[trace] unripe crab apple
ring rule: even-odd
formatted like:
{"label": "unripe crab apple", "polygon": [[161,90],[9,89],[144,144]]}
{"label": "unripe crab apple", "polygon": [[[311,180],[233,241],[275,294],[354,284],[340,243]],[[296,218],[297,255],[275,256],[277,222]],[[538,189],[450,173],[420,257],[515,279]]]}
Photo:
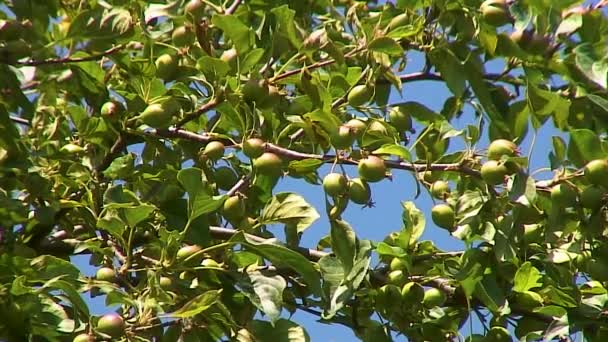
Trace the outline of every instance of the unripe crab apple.
{"label": "unripe crab apple", "polygon": [[348,187],[348,180],[343,174],[339,173],[330,173],[324,177],[323,182],[323,188],[328,196],[335,197],[345,193]]}
{"label": "unripe crab apple", "polygon": [[[200,247],[196,245],[186,245],[188,246],[181,247],[178,251],[176,255],[176,257],[177,261],[182,262],[201,250],[201,247]],[[194,263],[198,263],[198,261],[191,261]]]}
{"label": "unripe crab apple", "polygon": [[172,41],[175,46],[180,47],[184,47],[192,45],[194,41],[195,36],[191,26],[189,25],[183,25],[185,26],[180,26],[174,29],[172,33]]}
{"label": "unripe crab apple", "polygon": [[365,85],[358,85],[350,89],[352,90],[348,93],[347,100],[348,104],[354,107],[360,106],[370,101],[372,97],[373,93],[373,89]]}
{"label": "unripe crab apple", "polygon": [[364,205],[369,203],[371,196],[371,190],[367,182],[360,178],[355,178],[350,180],[349,185],[348,194],[351,201],[355,203]]}
{"label": "unripe crab apple", "polygon": [[160,78],[164,80],[169,80],[173,78],[177,70],[178,63],[177,58],[169,54],[163,54],[157,58],[155,62],[156,70],[156,75]]}
{"label": "unripe crab apple", "polygon": [[117,118],[124,112],[124,108],[120,102],[114,101],[108,101],[103,104],[100,111],[101,116],[106,118],[113,119]]}
{"label": "unripe crab apple", "polygon": [[240,222],[244,216],[246,211],[245,204],[244,200],[239,196],[232,196],[227,198],[223,205],[222,210],[222,214],[227,220],[231,222],[236,223]]}
{"label": "unripe crab apple", "polygon": [[560,183],[552,187],[550,194],[551,199],[553,203],[561,207],[572,207],[576,205],[577,199],[577,194],[575,190],[569,185],[564,183]]}
{"label": "unripe crab apple", "polygon": [[482,165],[480,172],[481,172],[481,176],[484,181],[490,185],[495,185],[503,183],[505,177],[509,172],[506,166],[502,163],[498,162],[494,160],[490,160]]}
{"label": "unripe crab apple", "polygon": [[359,119],[354,118],[354,119],[349,120],[345,125],[351,128],[351,131],[357,139],[361,138],[367,127],[366,123],[363,121]]}
{"label": "unripe crab apple", "polygon": [[431,216],[434,223],[438,226],[442,228],[448,229],[452,229],[454,227],[455,219],[455,214],[453,209],[449,205],[445,204],[436,204],[432,209]]}
{"label": "unripe crab apple", "polygon": [[600,185],[608,187],[608,160],[601,159],[597,159],[591,161],[585,166],[584,171],[585,176],[589,181],[591,183],[595,185]]}
{"label": "unripe crab apple", "polygon": [[280,158],[276,154],[269,152],[264,152],[261,156],[254,160],[253,165],[256,170],[261,174],[275,176],[281,175],[282,169],[282,162]]}
{"label": "unripe crab apple", "polygon": [[204,14],[205,4],[200,0],[190,0],[186,5],[184,11],[186,14],[191,16],[195,18],[196,19],[200,17]]}
{"label": "unripe crab apple", "polygon": [[390,124],[396,128],[400,132],[410,131],[412,128],[412,119],[409,113],[407,113],[403,107],[399,106],[391,109],[389,115]]}
{"label": "unripe crab apple", "polygon": [[513,157],[518,155],[518,149],[517,145],[510,141],[505,139],[498,139],[491,142],[488,148],[487,157],[492,160],[500,160],[503,155],[509,157]]}
{"label": "unripe crab apple", "polygon": [[509,12],[508,5],[506,0],[485,0],[480,7],[480,10],[485,21],[491,25],[498,27],[506,24],[511,21],[511,17]]}
{"label": "unripe crab apple", "polygon": [[116,274],[114,270],[114,269],[107,267],[103,267],[96,271],[96,279],[101,281],[114,282],[116,279]]}
{"label": "unripe crab apple", "polygon": [[354,142],[355,138],[352,128],[346,125],[342,125],[337,128],[339,129],[331,135],[331,144],[337,149],[346,149],[351,147]]}
{"label": "unripe crab apple", "polygon": [[450,190],[449,185],[446,181],[438,180],[431,185],[430,190],[431,194],[434,198],[441,199],[445,198],[446,195],[449,194]]}
{"label": "unripe crab apple", "polygon": [[88,334],[84,333],[76,336],[73,340],[73,342],[95,342],[96,340],[95,336]]}
{"label": "unripe crab apple", "polygon": [[358,166],[358,172],[360,177],[365,180],[369,182],[377,182],[385,178],[386,174],[386,167],[384,163],[384,159],[371,155],[366,158],[360,160]]}
{"label": "unripe crab apple", "polygon": [[268,85],[265,80],[257,79],[251,79],[243,85],[242,91],[243,97],[246,102],[260,102],[269,96],[269,89]]}
{"label": "unripe crab apple", "polygon": [[598,187],[590,186],[582,190],[580,197],[581,205],[585,208],[594,210],[598,209],[603,205],[604,199],[604,191]]}
{"label": "unripe crab apple", "polygon": [[97,331],[104,334],[108,335],[112,337],[118,337],[124,335],[125,326],[123,318],[115,313],[107,314],[103,316],[98,320],[97,327]]}
{"label": "unripe crab apple", "polygon": [[205,147],[203,151],[203,155],[214,161],[216,161],[223,157],[225,151],[225,147],[224,144],[218,141],[210,141]]}
{"label": "unripe crab apple", "polygon": [[429,288],[429,289],[425,291],[423,299],[423,305],[428,308],[431,308],[443,305],[447,299],[445,294],[440,290],[435,288]]}
{"label": "unripe crab apple", "polygon": [[173,286],[173,280],[170,278],[165,276],[161,276],[159,279],[159,284],[162,289],[167,290],[172,288]]}
{"label": "unripe crab apple", "polygon": [[264,152],[264,144],[265,144],[263,140],[259,138],[250,138],[246,140],[245,140],[242,145],[242,152],[248,157],[253,159],[256,158],[260,157]]}

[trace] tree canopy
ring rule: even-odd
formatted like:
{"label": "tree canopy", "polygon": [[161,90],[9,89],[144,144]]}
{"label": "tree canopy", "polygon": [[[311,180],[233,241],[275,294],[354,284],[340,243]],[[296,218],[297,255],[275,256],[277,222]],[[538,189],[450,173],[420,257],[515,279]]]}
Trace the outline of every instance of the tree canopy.
{"label": "tree canopy", "polygon": [[[10,341],[83,341],[108,340],[149,341],[308,341],[307,329],[289,318],[298,309],[318,316],[323,323],[344,325],[363,341],[388,341],[405,337],[411,341],[452,341],[569,340],[577,334],[592,342],[608,339],[608,239],[607,200],[608,184],[608,21],[603,9],[608,1],[549,0],[433,0],[360,1],[348,0],[81,0],[1,0],[0,6],[0,339]],[[402,227],[381,241],[370,241],[342,213],[373,205],[376,183],[410,176],[417,197],[402,199]],[[451,91],[439,112],[408,97],[402,86],[423,81],[435,81]],[[297,190],[280,192],[275,187],[291,177],[324,190],[326,208],[312,206]],[[466,246],[460,251],[445,251],[421,237],[425,229],[444,229]],[[327,231],[314,247],[300,243],[309,226],[322,217]],[[525,139],[548,146],[545,158],[533,162],[520,146]],[[71,261],[75,255],[87,255],[97,274],[88,277]],[[108,314],[93,316],[87,297],[105,296]],[[433,210],[424,213],[416,204],[419,195],[434,197]],[[405,72],[413,55],[424,61],[420,70]],[[463,326],[476,320],[478,328],[463,337]],[[551,125],[551,136],[538,132]]]}

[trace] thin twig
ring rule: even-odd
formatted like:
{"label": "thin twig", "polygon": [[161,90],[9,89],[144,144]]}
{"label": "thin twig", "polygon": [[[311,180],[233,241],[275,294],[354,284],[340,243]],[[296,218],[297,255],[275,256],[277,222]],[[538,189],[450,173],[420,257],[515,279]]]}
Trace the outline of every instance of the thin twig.
{"label": "thin twig", "polygon": [[189,122],[196,119],[207,112],[208,111],[214,108],[222,102],[221,98],[215,97],[208,102],[204,104],[196,111],[188,115],[187,115],[176,124],[176,127],[179,128]]}
{"label": "thin twig", "polygon": [[234,13],[237,9],[238,7],[242,2],[242,0],[235,0],[232,4],[228,9],[226,9],[225,13],[226,15],[230,15]]}
{"label": "thin twig", "polygon": [[26,66],[36,66],[54,64],[78,63],[82,62],[93,61],[113,54],[125,48],[125,44],[120,44],[98,54],[94,54],[89,56],[72,58],[68,57],[58,58],[54,58],[42,60],[31,60],[19,62],[16,62],[16,64]]}
{"label": "thin twig", "polygon": [[16,123],[27,126],[31,126],[31,124],[29,120],[13,116],[10,116],[10,120]]}
{"label": "thin twig", "polygon": [[240,179],[232,188],[227,191],[226,195],[228,196],[232,196],[238,192],[242,191],[242,189],[248,186],[250,180],[250,176],[245,176]]}

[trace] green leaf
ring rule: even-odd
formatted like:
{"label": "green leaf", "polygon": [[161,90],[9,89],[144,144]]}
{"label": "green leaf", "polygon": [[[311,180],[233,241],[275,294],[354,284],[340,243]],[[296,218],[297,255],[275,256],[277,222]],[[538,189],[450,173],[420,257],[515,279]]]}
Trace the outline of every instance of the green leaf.
{"label": "green leaf", "polygon": [[182,186],[188,193],[191,199],[193,198],[204,189],[203,173],[201,169],[197,168],[187,168],[179,171],[177,175],[177,179]]}
{"label": "green leaf", "polygon": [[290,172],[292,171],[296,173],[308,173],[316,171],[318,168],[324,164],[322,160],[314,159],[304,159],[302,160],[296,160],[290,161],[288,168]]}
{"label": "green leaf", "polygon": [[277,7],[271,9],[271,13],[275,16],[277,23],[277,29],[275,34],[279,34],[285,36],[293,46],[294,48],[299,49],[301,44],[301,42],[297,34],[296,28],[294,24],[296,22],[295,19],[296,11],[292,10],[287,4]]}
{"label": "green leaf", "polygon": [[349,273],[352,269],[356,253],[356,247],[357,241],[355,233],[347,222],[340,220],[331,220],[331,234],[332,247],[334,252],[341,262],[346,273]]}
{"label": "green leaf", "polygon": [[266,315],[267,315],[273,324],[279,319],[282,310],[283,296],[283,292],[287,284],[284,278],[278,275],[266,275],[259,271],[253,271],[247,273],[254,293],[247,295],[253,304]]}
{"label": "green leaf", "polygon": [[375,154],[384,154],[395,155],[399,157],[404,160],[410,161],[411,159],[411,155],[408,149],[401,145],[398,145],[393,143],[391,144],[385,144],[383,145],[379,148],[372,152]]}
{"label": "green leaf", "polygon": [[254,44],[254,33],[252,29],[241,21],[238,17],[231,15],[222,15],[214,14],[211,20],[214,25],[223,31],[227,38],[231,40],[239,54],[243,54],[249,50]]}
{"label": "green leaf", "polygon": [[155,206],[147,204],[141,204],[132,208],[123,208],[122,210],[127,223],[129,227],[133,228],[134,227],[141,222],[145,220],[157,209]]}
{"label": "green leaf", "polygon": [[265,207],[259,219],[260,224],[267,224],[280,222],[287,224],[295,224],[298,232],[302,232],[320,217],[317,211],[298,194],[287,192],[276,194]]}
{"label": "green leaf", "polygon": [[193,317],[209,309],[219,300],[222,289],[218,290],[210,290],[193,298],[185,304],[179,309],[173,312],[162,315],[163,317],[182,318],[188,318]]}
{"label": "green leaf", "polygon": [[575,56],[576,66],[583,72],[585,76],[598,85],[605,89],[607,88],[608,68],[608,59],[604,56],[597,55],[596,49],[591,43],[582,43],[573,49]]}
{"label": "green leaf", "polygon": [[58,289],[64,292],[69,299],[75,309],[86,317],[90,315],[88,307],[83,298],[74,287],[75,286],[66,281],[60,279],[64,277],[59,276],[46,282],[41,289]]}
{"label": "green leaf", "polygon": [[121,157],[114,159],[108,168],[103,172],[104,176],[114,179],[123,179],[128,178],[132,175],[134,168],[135,155],[133,153],[129,153]]}
{"label": "green leaf", "polygon": [[461,96],[464,92],[466,85],[466,80],[461,62],[455,54],[447,49],[433,49],[428,55],[430,60],[440,73],[443,79],[445,80],[448,87],[455,96]]}
{"label": "green leaf", "polygon": [[587,129],[573,129],[570,133],[570,142],[568,146],[568,157],[575,165],[580,167],[584,165],[588,162],[595,159],[601,159],[605,157],[605,153],[603,152],[600,137],[594,132]]}
{"label": "green leaf", "polygon": [[198,59],[196,65],[197,69],[203,72],[208,77],[216,77],[220,78],[226,75],[230,70],[230,65],[222,60],[208,56],[203,56]]}
{"label": "green leaf", "polygon": [[396,56],[402,55],[404,52],[402,47],[394,39],[384,36],[386,37],[380,37],[375,39],[369,43],[368,48],[371,51],[385,53],[389,55]]}
{"label": "green leaf", "polygon": [[[416,207],[415,203],[410,201],[403,201],[402,204],[403,210],[402,217],[403,225],[402,229],[403,237],[407,241],[401,241],[403,246],[414,246],[422,235],[424,231],[426,225],[426,221],[424,213]],[[401,233],[397,240],[402,239]]]}
{"label": "green leaf", "polygon": [[543,277],[538,270],[528,261],[527,261],[521,265],[515,274],[513,290],[517,292],[523,292],[538,287],[543,285],[537,281]]}
{"label": "green leaf", "polygon": [[332,255],[328,255],[321,258],[318,262],[319,267],[323,280],[323,285],[325,289],[328,293],[328,297],[332,297],[338,287],[342,282],[345,277],[345,272],[341,262],[338,258]]}
{"label": "green leaf", "polygon": [[219,209],[222,205],[227,197],[226,195],[220,195],[211,197],[203,196],[197,196],[191,205],[191,210],[188,220],[192,221],[201,216],[215,211]]}
{"label": "green leaf", "polygon": [[304,328],[293,322],[285,319],[280,319],[273,325],[270,323],[265,321],[255,320],[251,322],[251,331],[255,337],[255,341],[264,342],[307,342],[311,340]]}

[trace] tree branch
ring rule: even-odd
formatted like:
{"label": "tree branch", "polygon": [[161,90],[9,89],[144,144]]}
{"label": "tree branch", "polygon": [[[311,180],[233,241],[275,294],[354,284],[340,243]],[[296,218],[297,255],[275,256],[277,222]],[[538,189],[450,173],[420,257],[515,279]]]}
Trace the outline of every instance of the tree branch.
{"label": "tree branch", "polygon": [[31,124],[29,120],[13,116],[9,116],[10,120],[18,124],[19,124],[26,126],[31,126]]}
{"label": "tree branch", "polygon": [[204,104],[196,111],[187,115],[176,124],[177,129],[178,128],[182,126],[191,121],[196,119],[208,111],[214,108],[222,102],[221,98],[215,97],[208,102]]}
{"label": "tree branch", "polygon": [[234,13],[238,8],[239,6],[242,2],[242,0],[235,0],[232,4],[228,9],[226,9],[225,13],[226,15],[230,15]]}
{"label": "tree branch", "polygon": [[58,58],[54,58],[42,60],[31,60],[20,62],[16,62],[15,64],[26,66],[36,66],[54,64],[78,63],[82,62],[93,61],[113,54],[125,48],[127,45],[121,44],[100,53],[91,55],[89,56],[72,58],[68,57]]}

